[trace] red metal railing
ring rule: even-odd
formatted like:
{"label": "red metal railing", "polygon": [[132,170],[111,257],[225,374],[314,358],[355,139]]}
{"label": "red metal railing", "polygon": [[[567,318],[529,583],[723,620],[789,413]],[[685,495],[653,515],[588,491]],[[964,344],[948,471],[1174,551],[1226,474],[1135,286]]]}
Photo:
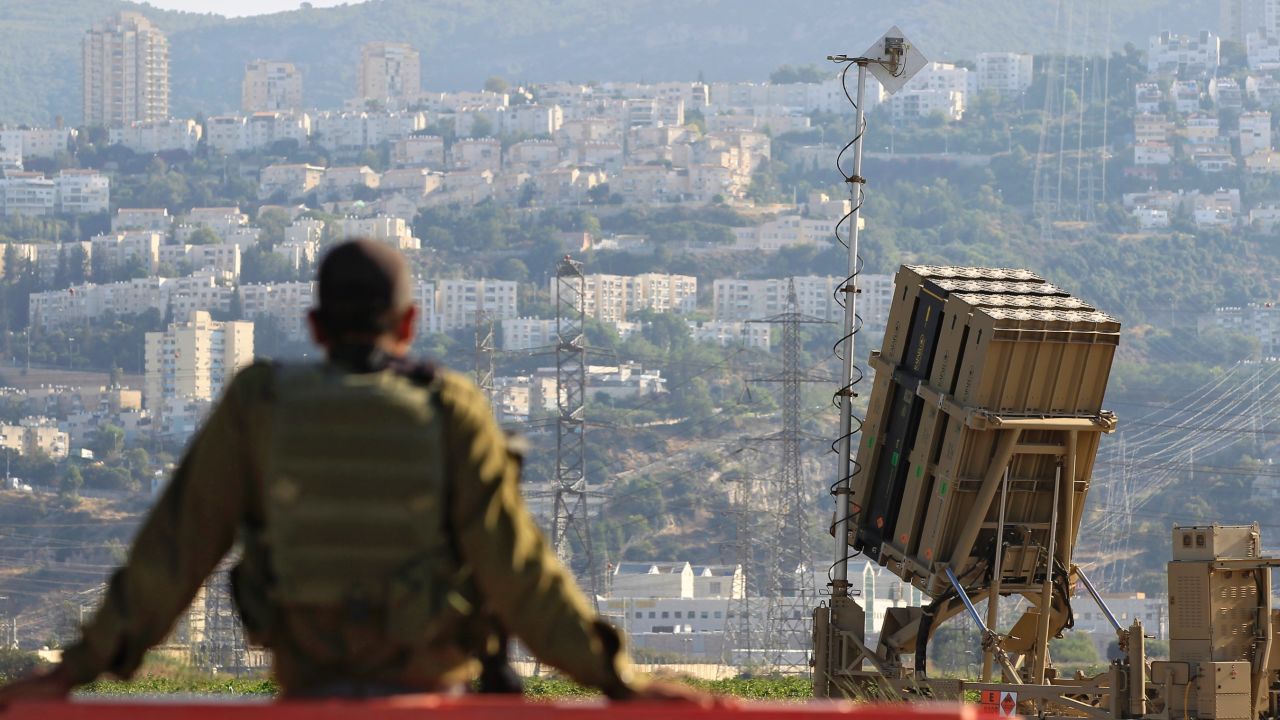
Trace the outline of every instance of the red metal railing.
{"label": "red metal railing", "polygon": [[408,696],[367,701],[229,702],[192,700],[147,702],[99,700],[85,701],[16,703],[0,714],[2,720],[405,720],[427,716],[434,720],[641,720],[725,720],[727,715],[742,720],[815,720],[837,714],[844,720],[973,720],[994,716],[975,705],[954,703],[886,704],[858,704],[846,702],[769,703],[745,702],[729,708],[704,709],[680,704],[632,703],[613,704],[602,701],[563,702],[529,702],[507,699]]}

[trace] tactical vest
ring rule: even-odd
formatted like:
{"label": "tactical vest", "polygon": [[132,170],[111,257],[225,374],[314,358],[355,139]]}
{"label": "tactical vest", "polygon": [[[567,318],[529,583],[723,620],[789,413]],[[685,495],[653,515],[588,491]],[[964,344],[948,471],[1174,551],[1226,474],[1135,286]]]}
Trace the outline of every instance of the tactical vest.
{"label": "tactical vest", "polygon": [[264,522],[259,534],[268,565],[267,599],[275,612],[288,613],[291,607],[336,608],[355,623],[375,618],[384,623],[388,642],[413,646],[431,642],[472,612],[469,587],[448,528],[448,492],[442,418],[438,400],[438,383],[423,383],[391,370],[348,374],[327,366],[277,366],[272,391],[270,430],[263,477]]}

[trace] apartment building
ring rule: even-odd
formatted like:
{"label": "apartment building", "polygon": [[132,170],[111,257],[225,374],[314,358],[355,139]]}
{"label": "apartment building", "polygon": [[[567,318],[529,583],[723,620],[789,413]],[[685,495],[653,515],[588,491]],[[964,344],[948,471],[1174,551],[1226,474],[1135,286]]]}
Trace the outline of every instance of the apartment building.
{"label": "apartment building", "polygon": [[1221,307],[1201,316],[1198,321],[1198,326],[1201,331],[1212,327],[1241,333],[1258,340],[1261,358],[1273,358],[1280,357],[1280,307],[1275,302],[1242,306]]}
{"label": "apartment building", "polygon": [[1164,75],[1203,75],[1212,74],[1220,64],[1220,37],[1205,29],[1194,35],[1181,35],[1166,31],[1150,37],[1147,61],[1148,73]]}
{"label": "apartment building", "polygon": [[403,218],[390,216],[374,216],[376,217],[359,218],[351,217],[343,219],[338,234],[347,237],[360,237],[385,243],[401,250],[416,250],[421,248],[421,241],[413,236],[411,223]]}
{"label": "apartment building", "polygon": [[357,82],[356,95],[363,100],[395,104],[418,96],[421,92],[421,69],[419,53],[406,43],[373,42],[363,45],[357,72]]}
{"label": "apartment building", "polygon": [[25,418],[18,425],[0,424],[0,448],[20,456],[24,455],[43,454],[55,460],[65,459],[69,455],[70,441],[68,434],[60,430],[53,418],[34,416]]}
{"label": "apartment building", "polygon": [[259,200],[265,200],[279,194],[289,200],[299,198],[318,188],[325,174],[325,168],[306,164],[277,164],[263,168],[260,175],[258,194]]}
{"label": "apartment building", "polygon": [[310,337],[305,317],[314,304],[314,282],[304,281],[240,285],[238,289],[242,317],[261,322],[265,318],[270,318],[276,327],[291,341],[302,341]]}
{"label": "apartment building", "polygon": [[558,342],[557,323],[556,319],[529,318],[505,318],[501,323],[501,348],[508,351],[515,350],[524,350],[550,346]]}
{"label": "apartment building", "polygon": [[157,410],[164,408],[166,400],[192,400],[210,402],[216,398],[237,370],[250,364],[253,359],[253,322],[214,322],[207,312],[193,311],[184,320],[171,323],[165,331],[147,333],[145,340],[145,370],[144,401],[147,407]]}
{"label": "apartment building", "polygon": [[68,151],[78,134],[75,129],[62,127],[48,128],[29,128],[25,127],[6,129],[0,126],[0,168],[7,166],[20,169],[24,161],[34,158],[53,158],[59,154]]}
{"label": "apartment building", "polygon": [[140,231],[126,231],[126,232],[90,237],[91,255],[95,266],[112,269],[130,266],[142,268],[150,275],[155,275],[159,266],[159,249],[165,239],[160,233]]}
{"label": "apartment building", "polygon": [[277,61],[257,60],[247,65],[242,83],[242,110],[247,113],[282,111],[300,111],[303,106],[303,92],[302,75],[299,69],[291,63]]}
{"label": "apartment building", "polygon": [[108,212],[110,196],[110,181],[108,176],[92,170],[66,169],[53,178],[47,178],[41,173],[17,171],[8,171],[0,180],[0,211],[4,215],[46,215],[58,213],[93,213]]}
{"label": "apartment building", "polygon": [[[659,273],[646,273],[634,276],[599,274],[586,275],[584,279],[585,303],[585,314],[606,323],[616,324],[626,321],[631,313],[646,309],[662,312],[689,313],[696,309],[697,279],[691,276]],[[554,298],[557,291],[557,278],[550,278],[550,292]]]}
{"label": "apartment building", "polygon": [[[135,315],[152,311],[163,314],[177,307],[227,311],[231,305],[227,274],[214,269],[201,269],[186,277],[174,278],[150,277],[112,283],[84,283],[66,289],[29,294],[28,322],[33,326],[43,330],[80,323],[92,322],[108,314],[121,315]],[[56,267],[61,252],[40,252],[34,259],[41,274],[51,277],[53,273],[48,268]],[[92,251],[93,243],[63,244],[64,254],[68,245],[85,250],[84,258]]]}
{"label": "apartment building", "polygon": [[167,236],[172,224],[173,218],[166,208],[119,208],[112,218],[111,229],[113,233],[128,231],[144,231],[161,233]]}
{"label": "apartment building", "polygon": [[445,165],[445,154],[443,137],[429,135],[425,136],[414,136],[398,140],[391,148],[391,162],[398,167],[424,167],[434,169],[442,169]]}
{"label": "apartment building", "polygon": [[116,127],[138,122],[150,122],[165,119],[169,114],[169,52],[167,38],[140,13],[121,12],[94,24],[82,40],[82,99],[84,125]]}
{"label": "apartment building", "polygon": [[[799,313],[834,322],[842,322],[845,308],[836,298],[845,278],[841,276],[798,276],[793,278],[761,279],[720,278],[713,282],[713,317],[719,321],[742,321],[768,318],[788,311],[787,300],[790,282],[794,281]],[[893,279],[888,275],[861,274],[858,279],[857,312],[866,326],[882,327],[887,320],[888,308],[892,301]]]}
{"label": "apartment building", "polygon": [[280,141],[292,141],[300,146],[306,144],[311,133],[311,117],[305,113],[291,112],[270,112],[260,111],[248,116],[234,115],[213,116],[205,120],[205,142],[210,149],[222,154],[229,154],[266,148]]}
{"label": "apartment building", "polygon": [[1033,72],[1033,56],[1029,54],[1006,52],[987,52],[977,54],[976,67],[976,87],[979,92],[991,91],[1003,96],[1016,96],[1029,88],[1032,82]]}
{"label": "apartment building", "polygon": [[768,324],[737,321],[726,321],[712,320],[710,321],[688,321],[691,337],[698,342],[709,343],[724,347],[747,347],[768,351],[771,346],[771,328]]}
{"label": "apartment building", "polygon": [[1267,111],[1241,113],[1238,122],[1240,156],[1246,158],[1258,152],[1270,152],[1272,148],[1272,138],[1271,113]]}
{"label": "apartment building", "polygon": [[180,244],[164,244],[159,247],[158,256],[162,272],[165,268],[178,269],[183,267],[193,270],[210,270],[218,276],[227,278],[233,282],[238,280],[241,270],[242,249],[239,245],[232,243],[220,243],[204,245]]}
{"label": "apartment building", "polygon": [[172,151],[195,152],[203,133],[203,127],[193,120],[161,119],[162,120],[137,121],[125,125],[112,127],[109,131],[109,142],[114,145],[121,145],[138,154],[149,154]]}
{"label": "apartment building", "polygon": [[500,321],[518,317],[518,282],[488,279],[445,279],[422,284],[419,295],[431,295],[430,301],[421,304],[427,332],[449,332],[475,325],[476,313],[483,311]]}

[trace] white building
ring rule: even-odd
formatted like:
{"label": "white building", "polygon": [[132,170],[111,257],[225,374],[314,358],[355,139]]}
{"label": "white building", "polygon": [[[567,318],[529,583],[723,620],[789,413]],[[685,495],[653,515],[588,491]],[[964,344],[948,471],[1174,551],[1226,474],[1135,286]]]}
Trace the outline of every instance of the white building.
{"label": "white building", "polygon": [[401,250],[417,250],[421,248],[421,241],[412,235],[412,226],[404,218],[385,216],[377,216],[366,218],[349,217],[342,220],[339,234],[345,237],[359,237],[379,241]]}
{"label": "white building", "polygon": [[292,63],[275,61],[257,60],[247,65],[242,83],[242,110],[248,113],[278,111],[300,111],[303,106],[303,95],[302,74]]}
{"label": "white building", "polygon": [[1272,148],[1271,112],[1266,111],[1242,113],[1239,117],[1239,145],[1241,157],[1246,158],[1257,152],[1269,152]]}
{"label": "white building", "polygon": [[1211,327],[1238,332],[1253,338],[1259,342],[1261,358],[1273,358],[1280,357],[1280,307],[1275,303],[1268,302],[1263,304],[1252,304],[1245,306],[1221,307],[1199,317],[1198,326],[1201,331]]}
{"label": "white building", "polygon": [[205,123],[205,142],[210,149],[222,154],[230,154],[263,149],[282,141],[291,141],[301,146],[306,145],[311,131],[311,118],[305,113],[264,112],[255,113],[249,116],[227,115],[209,117]]}
{"label": "white building", "polygon": [[482,311],[501,321],[518,318],[518,282],[488,279],[471,280],[467,279],[442,279],[429,283],[420,283],[419,297],[430,295],[430,299],[420,303],[426,332],[448,332],[475,325],[477,313]]}
{"label": "white building", "polygon": [[322,147],[332,150],[355,150],[378,146],[384,142],[395,142],[408,138],[426,127],[426,116],[420,112],[322,112],[314,116],[311,120],[313,142]]}
{"label": "white building", "polygon": [[1028,54],[1005,52],[978,53],[976,65],[976,85],[979,92],[992,91],[1003,96],[1016,96],[1029,88],[1032,82],[1033,72],[1033,56]]}
{"label": "white building", "polygon": [[714,344],[724,347],[747,347],[769,351],[771,344],[771,328],[768,324],[737,321],[712,321],[688,321],[691,335],[695,341]]}
{"label": "white building", "polygon": [[1141,82],[1135,84],[1135,106],[1138,113],[1150,114],[1159,112],[1160,106],[1163,99],[1163,94],[1160,87],[1157,83]]}
{"label": "white building", "polygon": [[157,121],[169,116],[169,50],[167,38],[142,14],[134,12],[118,12],[108,19],[95,23],[84,35],[82,46],[81,80],[83,119],[85,125],[115,127],[138,121]]}
{"label": "white building", "polygon": [[74,214],[85,213],[104,213],[108,211],[110,202],[110,176],[86,169],[65,169],[60,171],[54,181],[56,193],[57,212]]}
{"label": "white building", "polygon": [[[659,273],[646,273],[634,276],[599,274],[587,274],[584,279],[585,300],[584,311],[587,315],[603,322],[615,324],[627,320],[630,314],[645,309],[661,312],[690,313],[695,309],[697,294],[697,279],[691,276]],[[557,279],[550,278],[550,290],[553,296],[556,291]]]}
{"label": "white building", "polygon": [[146,122],[135,122],[123,127],[112,127],[109,131],[109,142],[113,145],[121,145],[139,154],[150,154],[169,151],[182,151],[194,153],[202,136],[202,126],[191,120],[166,119]]}
{"label": "white building", "polygon": [[424,167],[438,170],[445,168],[445,154],[443,137],[431,135],[416,135],[398,140],[392,147],[391,154],[391,162],[398,167]]}
{"label": "white building", "polygon": [[[799,313],[813,317],[836,322],[843,320],[844,308],[836,299],[844,277],[801,276],[793,278],[769,279],[744,279],[722,278],[713,282],[713,316],[720,321],[744,321],[768,318],[788,311],[787,300],[790,280],[794,280]],[[888,308],[892,298],[892,277],[885,275],[864,274],[859,276],[859,293],[857,303],[857,312],[868,326],[882,327],[887,318]]]}
{"label": "white building", "polygon": [[291,341],[301,341],[310,337],[305,317],[314,304],[314,283],[307,281],[241,285],[238,289],[242,316],[261,323],[267,317]]}
{"label": "white building", "polygon": [[526,318],[511,318],[501,321],[501,348],[506,351],[517,350],[525,350],[552,346],[558,342],[557,323],[556,319]]}
{"label": "white building", "polygon": [[173,322],[165,331],[146,333],[144,403],[150,408],[161,410],[168,399],[213,401],[237,370],[251,363],[253,359],[253,322],[213,322],[207,312],[191,312],[186,321]]}
{"label": "white building", "polygon": [[57,213],[99,213],[108,211],[110,196],[110,182],[108,176],[92,170],[67,169],[62,171],[54,178],[46,178],[40,173],[16,171],[6,172],[0,180],[0,208],[4,215],[47,215]]}
{"label": "white building", "polygon": [[77,135],[76,129],[62,127],[48,128],[16,128],[6,129],[0,126],[0,166],[16,161],[15,167],[20,168],[23,161],[35,158],[52,158],[71,149]]}
{"label": "white building", "polygon": [[166,208],[119,208],[112,220],[111,228],[113,233],[128,231],[140,231],[157,232],[167,236],[170,230],[173,220]]}
{"label": "white building", "polygon": [[356,95],[363,100],[379,102],[394,106],[421,94],[421,69],[419,53],[408,44],[383,42],[373,42],[363,45],[357,73]]}
{"label": "white building", "polygon": [[1190,36],[1178,35],[1166,30],[1150,38],[1147,61],[1149,73],[1170,75],[1177,74],[1205,75],[1212,74],[1217,68],[1220,62],[1220,38],[1209,30],[1201,30],[1198,34]]}

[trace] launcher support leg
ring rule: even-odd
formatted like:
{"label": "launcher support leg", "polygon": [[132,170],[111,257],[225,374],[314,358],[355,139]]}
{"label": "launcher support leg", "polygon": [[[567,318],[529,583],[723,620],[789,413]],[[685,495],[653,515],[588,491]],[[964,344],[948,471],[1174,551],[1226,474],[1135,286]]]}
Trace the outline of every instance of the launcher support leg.
{"label": "launcher support leg", "polygon": [[947,567],[945,572],[948,579],[967,609],[971,617],[981,632],[984,651],[992,652],[1005,671],[1007,681],[1012,684],[1022,684],[1021,679],[1001,646],[999,636],[988,628],[979,614],[968,595],[951,568]]}
{"label": "launcher support leg", "polygon": [[1040,614],[1037,622],[1031,681],[1036,684],[1044,684],[1048,657],[1049,628],[1052,611],[1053,587],[1053,579],[1055,563],[1055,545],[1058,522],[1058,509],[1059,495],[1062,478],[1062,465],[1059,463],[1055,472],[1052,508],[1047,551],[1045,558],[1045,573],[1040,598]]}
{"label": "launcher support leg", "polygon": [[[1010,472],[1006,466],[1001,489],[993,572],[991,585],[987,601],[987,618],[986,623],[988,628],[995,628],[998,621],[999,598],[1002,580],[1002,562],[1008,489]],[[994,656],[990,650],[984,650],[981,678],[983,682],[991,682]]]}

